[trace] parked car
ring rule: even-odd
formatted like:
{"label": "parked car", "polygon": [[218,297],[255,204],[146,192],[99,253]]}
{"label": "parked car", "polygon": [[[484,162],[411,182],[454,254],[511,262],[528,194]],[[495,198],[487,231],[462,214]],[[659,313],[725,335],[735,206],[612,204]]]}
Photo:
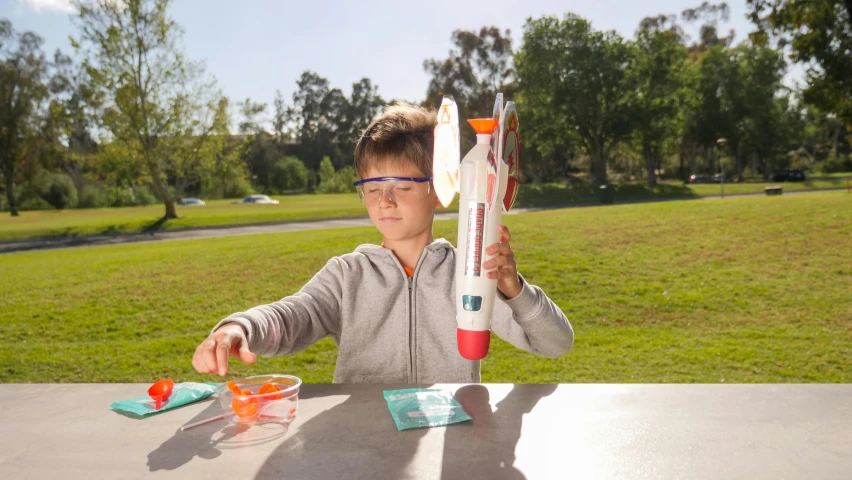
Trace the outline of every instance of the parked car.
{"label": "parked car", "polygon": [[787,181],[791,182],[798,181],[805,181],[806,177],[804,171],[801,169],[786,169],[778,172],[774,174],[772,180],[778,182],[782,182]]}
{"label": "parked car", "polygon": [[255,204],[279,204],[279,201],[271,199],[266,195],[250,195],[239,201],[232,202],[232,203]]}
{"label": "parked car", "polygon": [[[719,174],[714,174],[711,180],[712,183],[721,183],[722,181],[722,176]],[[724,179],[724,183],[732,183],[732,179],[729,175],[725,175]]]}
{"label": "parked car", "polygon": [[197,198],[181,198],[177,203],[178,205],[193,206],[201,206],[205,205],[205,202]]}
{"label": "parked car", "polygon": [[691,175],[689,178],[689,183],[708,183],[708,178],[704,175]]}

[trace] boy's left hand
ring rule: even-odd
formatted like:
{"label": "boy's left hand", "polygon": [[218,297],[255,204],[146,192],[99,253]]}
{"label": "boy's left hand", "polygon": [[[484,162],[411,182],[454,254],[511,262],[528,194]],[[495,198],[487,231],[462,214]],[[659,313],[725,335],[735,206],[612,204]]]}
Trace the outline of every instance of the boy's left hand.
{"label": "boy's left hand", "polygon": [[504,295],[510,299],[516,297],[522,291],[522,286],[518,274],[514,254],[509,244],[511,239],[511,235],[507,227],[499,225],[500,237],[500,242],[487,247],[485,253],[489,255],[498,255],[483,263],[483,268],[487,270],[497,267],[496,271],[491,271],[487,272],[487,278],[492,279],[497,278],[497,287]]}

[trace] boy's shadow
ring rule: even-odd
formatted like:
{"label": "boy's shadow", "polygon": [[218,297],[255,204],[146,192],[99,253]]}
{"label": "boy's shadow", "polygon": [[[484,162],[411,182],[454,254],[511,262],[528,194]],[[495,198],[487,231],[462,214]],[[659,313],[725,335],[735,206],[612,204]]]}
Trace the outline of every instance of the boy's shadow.
{"label": "boy's shadow", "polygon": [[524,475],[514,467],[516,447],[521,435],[521,429],[524,415],[531,412],[540,399],[551,394],[557,389],[557,385],[514,385],[508,395],[496,404],[496,411],[492,412],[489,390],[485,386],[476,384],[463,387],[456,392],[455,398],[473,418],[473,422],[449,427],[446,431],[441,479],[467,478],[474,472],[477,478],[524,479]]}
{"label": "boy's shadow", "polygon": [[383,390],[390,390],[375,385],[355,384],[347,387],[348,399],[311,418],[299,426],[298,432],[291,436],[270,455],[259,471],[256,478],[385,478],[394,479],[411,477],[408,467],[416,453],[421,439],[427,432],[426,428],[398,431],[384,401],[378,403],[375,397],[381,398]]}

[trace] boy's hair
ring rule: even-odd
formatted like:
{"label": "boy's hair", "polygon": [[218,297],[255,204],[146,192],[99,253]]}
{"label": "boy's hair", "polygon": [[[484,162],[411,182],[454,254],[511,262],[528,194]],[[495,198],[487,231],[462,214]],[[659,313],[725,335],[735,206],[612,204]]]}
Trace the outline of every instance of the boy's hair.
{"label": "boy's hair", "polygon": [[437,123],[436,112],[430,109],[419,107],[403,102],[398,101],[391,105],[386,106],[381,116],[370,124],[363,132],[355,148],[355,171],[363,180],[369,167],[379,168],[384,165],[411,162],[421,170],[424,176],[432,176],[434,129]]}

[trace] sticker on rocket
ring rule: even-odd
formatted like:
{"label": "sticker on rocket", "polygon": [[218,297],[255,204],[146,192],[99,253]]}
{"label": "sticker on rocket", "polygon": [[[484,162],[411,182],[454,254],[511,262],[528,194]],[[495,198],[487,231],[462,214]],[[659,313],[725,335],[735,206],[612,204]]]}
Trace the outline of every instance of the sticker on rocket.
{"label": "sticker on rocket", "polygon": [[468,233],[466,241],[464,275],[479,277],[481,273],[483,233],[485,217],[485,204],[476,202],[470,202],[468,208]]}
{"label": "sticker on rocket", "polygon": [[503,200],[504,211],[508,212],[511,208],[516,198],[519,186],[520,173],[519,166],[520,142],[518,117],[514,102],[508,102],[506,108],[504,116],[504,124],[501,125],[503,132],[503,168],[507,168],[508,172],[506,191]]}

